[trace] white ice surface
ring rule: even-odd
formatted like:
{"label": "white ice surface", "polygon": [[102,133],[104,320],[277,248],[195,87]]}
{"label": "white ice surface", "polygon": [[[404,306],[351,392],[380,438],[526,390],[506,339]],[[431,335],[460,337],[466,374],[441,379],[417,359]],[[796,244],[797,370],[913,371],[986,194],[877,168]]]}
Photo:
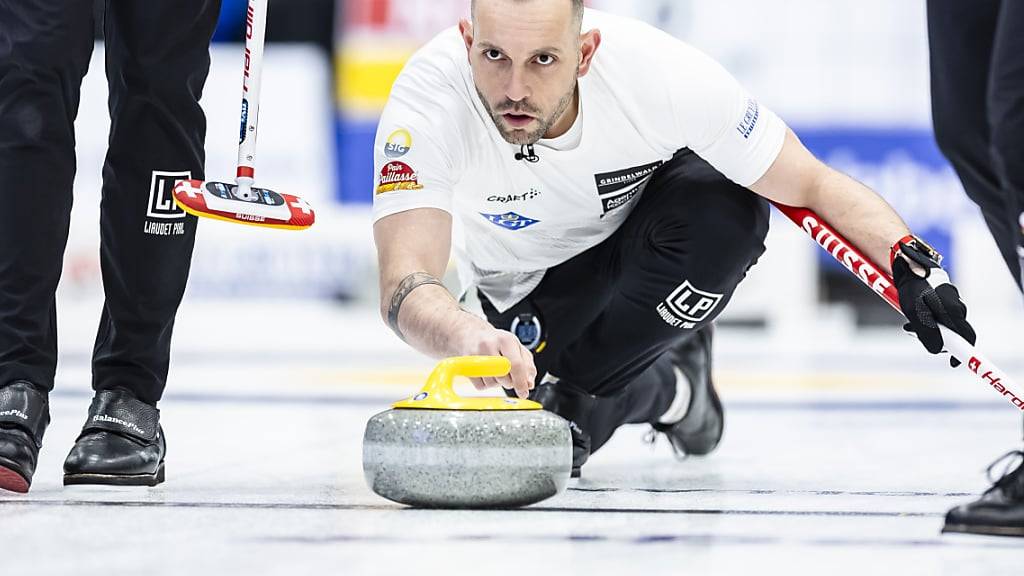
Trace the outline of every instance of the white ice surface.
{"label": "white ice surface", "polygon": [[[242,306],[186,301],[178,325],[172,376],[161,410],[169,445],[166,483],[156,488],[61,487],[61,464],[82,423],[90,395],[88,359],[98,302],[62,305],[62,364],[52,402],[52,418],[33,487],[29,495],[0,494],[0,574],[559,574],[956,574],[1018,574],[1023,540],[939,535],[944,512],[986,488],[983,468],[998,455],[1020,444],[1021,419],[994,395],[933,361],[906,338],[881,333],[829,345],[819,342],[781,358],[751,333],[721,330],[718,340],[718,378],[727,413],[727,431],[720,449],[711,456],[675,462],[664,440],[652,447],[643,443],[644,427],[626,427],[584,467],[584,478],[561,496],[521,511],[469,512],[408,510],[374,496],[362,482],[360,441],[366,418],[417,388],[432,363],[406,351],[369,311],[348,311],[319,304]],[[1010,373],[1024,373],[1018,360],[1002,357]]]}

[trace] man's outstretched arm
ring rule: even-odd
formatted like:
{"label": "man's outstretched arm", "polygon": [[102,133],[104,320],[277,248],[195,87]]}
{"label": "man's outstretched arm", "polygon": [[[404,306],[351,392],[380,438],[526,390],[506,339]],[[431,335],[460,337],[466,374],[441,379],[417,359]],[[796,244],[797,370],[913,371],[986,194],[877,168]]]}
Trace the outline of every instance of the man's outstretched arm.
{"label": "man's outstretched arm", "polygon": [[807,208],[815,212],[863,251],[870,259],[890,273],[890,249],[898,241],[910,233],[908,226],[886,201],[868,187],[821,162],[808,151],[793,132],[788,129],[781,153],[771,167],[750,189],[761,196],[785,205]]}
{"label": "man's outstretched arm", "polygon": [[498,355],[507,357],[513,363],[509,377],[475,380],[474,384],[481,388],[497,385],[515,390],[520,397],[525,397],[533,387],[536,374],[532,356],[511,333],[495,329],[484,320],[461,309],[457,301],[440,282],[448,263],[451,249],[452,218],[446,211],[433,208],[418,208],[384,217],[375,223],[374,232],[380,271],[380,310],[383,318],[396,333],[417,350],[435,358],[464,355]]}
{"label": "man's outstretched arm", "polygon": [[781,204],[810,209],[834,227],[879,266],[891,273],[898,291],[901,308],[909,323],[908,328],[914,332],[931,353],[942,351],[943,341],[936,324],[942,324],[952,329],[973,344],[976,340],[975,332],[966,319],[966,308],[931,248],[915,240],[905,240],[910,233],[909,228],[887,202],[866,186],[817,160],[803,145],[792,131],[788,129],[782,150],[770,169],[750,187],[755,193]]}

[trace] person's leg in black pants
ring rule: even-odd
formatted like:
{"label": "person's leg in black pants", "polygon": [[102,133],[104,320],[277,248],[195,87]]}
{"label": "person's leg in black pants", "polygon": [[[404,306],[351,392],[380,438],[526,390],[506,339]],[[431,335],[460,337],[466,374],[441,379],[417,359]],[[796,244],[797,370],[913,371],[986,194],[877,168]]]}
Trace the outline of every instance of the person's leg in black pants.
{"label": "person's leg in black pants", "polygon": [[93,358],[93,385],[96,392],[85,428],[65,464],[65,483],[91,483],[150,484],[161,481],[164,446],[156,405],[163,392],[167,377],[173,321],[185,289],[196,232],[196,219],[175,207],[170,191],[176,179],[204,179],[204,146],[206,123],[199,101],[210,66],[209,45],[219,12],[220,0],[107,0],[104,26],[111,129],[108,152],[103,170],[103,195],[101,207],[101,261],[105,298]]}
{"label": "person's leg in black pants", "polygon": [[81,80],[87,70],[93,46],[92,0],[41,0],[37,2],[0,2],[0,183],[0,199],[4,205],[0,213],[0,386],[15,380],[26,380],[47,390],[52,389],[56,363],[56,325],[54,292],[59,281],[70,220],[73,182],[76,170],[74,122],[78,111]]}
{"label": "person's leg in black pants", "polygon": [[992,138],[992,156],[1002,189],[1006,192],[1010,225],[1015,231],[1013,248],[1017,250],[1018,262],[1018,284],[1024,291],[1024,2],[1004,0],[1001,5],[995,39],[988,94],[988,117]]}
{"label": "person's leg in black pants", "polygon": [[92,0],[0,0],[0,202],[4,207],[0,212],[0,489],[26,491],[30,485],[44,429],[49,420],[46,396],[53,386],[57,357],[55,290],[59,280],[70,221],[73,182],[76,168],[74,122],[78,112],[81,81],[87,70],[93,46]]}
{"label": "person's leg in black pants", "polygon": [[103,196],[101,214],[101,261],[106,299],[94,352],[93,371],[95,390],[126,388],[142,401],[154,405],[160,398],[166,381],[173,321],[185,288],[196,231],[196,219],[175,207],[169,191],[175,180],[187,178],[204,179],[206,121],[199,102],[209,68],[209,44],[219,11],[219,0],[154,1],[108,0],[105,25],[106,69],[110,92],[109,108],[112,121],[109,147],[103,171]]}
{"label": "person's leg in black pants", "polygon": [[494,326],[508,330],[516,319],[538,316],[543,329],[539,340],[545,345],[535,356],[540,381],[557,380],[557,386],[568,386],[596,398],[588,429],[593,451],[599,447],[624,423],[654,423],[665,412],[675,395],[676,379],[666,351],[709,326],[729,301],[746,272],[763,252],[768,225],[768,204],[747,189],[734,184],[693,153],[686,150],[657,171],[622,228],[602,244],[548,271],[540,285],[522,302],[500,315],[485,302],[485,311]]}
{"label": "person's leg in black pants", "polygon": [[[1023,289],[1022,268],[1024,237],[1020,213],[1024,208],[1024,4],[1010,0],[981,0],[970,2],[951,0],[928,0],[928,18],[931,59],[933,115],[937,140],[942,150],[955,167],[969,197],[980,207],[1001,254],[1019,287]],[[1024,536],[1024,467],[1022,463],[997,481],[979,500],[953,509],[947,514],[944,531]],[[1024,452],[1014,451],[1019,456],[1024,463]]]}
{"label": "person's leg in black pants", "polygon": [[[1014,136],[993,122],[997,114],[989,107],[995,93],[991,90],[994,80],[1006,72],[997,69],[996,47],[997,37],[1004,50],[1020,39],[1012,40],[1010,29],[998,35],[1001,8],[1016,3],[999,0],[978,0],[970,2],[955,0],[928,0],[928,25],[931,59],[932,108],[936,140],[941,150],[953,165],[969,197],[978,205],[1007,266],[1018,286],[1021,281],[1021,269],[1017,251],[1020,228],[1014,208],[1016,201],[1004,183],[993,154],[996,137],[1004,141]],[[1019,66],[1020,54],[1012,56],[1007,53],[1000,61],[1001,66]],[[1004,116],[1013,109],[1003,105],[999,116]],[[1010,25],[1004,22],[1002,26],[1005,30]],[[1006,102],[1006,94],[998,98]]]}

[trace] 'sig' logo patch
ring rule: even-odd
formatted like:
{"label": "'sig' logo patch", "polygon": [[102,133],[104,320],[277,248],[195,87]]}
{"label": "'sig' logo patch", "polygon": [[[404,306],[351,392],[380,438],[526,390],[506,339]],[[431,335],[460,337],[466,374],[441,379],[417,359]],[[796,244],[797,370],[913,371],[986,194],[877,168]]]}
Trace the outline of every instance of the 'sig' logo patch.
{"label": "'sig' logo patch", "polygon": [[698,289],[686,280],[670,294],[668,298],[656,307],[657,312],[665,322],[674,327],[688,329],[694,328],[696,324],[706,319],[718,306],[725,295],[708,292]]}
{"label": "'sig' logo patch", "polygon": [[172,190],[176,182],[182,180],[192,180],[191,171],[174,172],[153,171],[147,207],[147,216],[151,218],[166,219],[180,219],[185,217],[185,212],[174,203]]}
{"label": "'sig' logo patch", "polygon": [[398,129],[391,133],[385,143],[383,153],[389,158],[395,159],[403,156],[412,148],[412,138],[410,133],[405,129]]}

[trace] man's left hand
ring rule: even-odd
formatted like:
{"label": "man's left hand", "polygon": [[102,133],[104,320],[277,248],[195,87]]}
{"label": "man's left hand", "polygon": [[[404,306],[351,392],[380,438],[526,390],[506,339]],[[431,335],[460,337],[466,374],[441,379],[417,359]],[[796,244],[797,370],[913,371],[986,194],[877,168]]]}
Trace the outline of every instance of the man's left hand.
{"label": "man's left hand", "polygon": [[[944,343],[937,324],[946,326],[974,345],[976,341],[976,333],[966,319],[966,307],[960,298],[957,288],[951,283],[948,275],[940,264],[940,256],[924,242],[915,238],[907,241],[901,240],[894,249],[894,258],[892,264],[893,278],[898,292],[901,309],[909,322],[904,328],[915,334],[930,353],[937,354],[943,351]],[[960,363],[951,358],[951,364],[956,367]]]}

